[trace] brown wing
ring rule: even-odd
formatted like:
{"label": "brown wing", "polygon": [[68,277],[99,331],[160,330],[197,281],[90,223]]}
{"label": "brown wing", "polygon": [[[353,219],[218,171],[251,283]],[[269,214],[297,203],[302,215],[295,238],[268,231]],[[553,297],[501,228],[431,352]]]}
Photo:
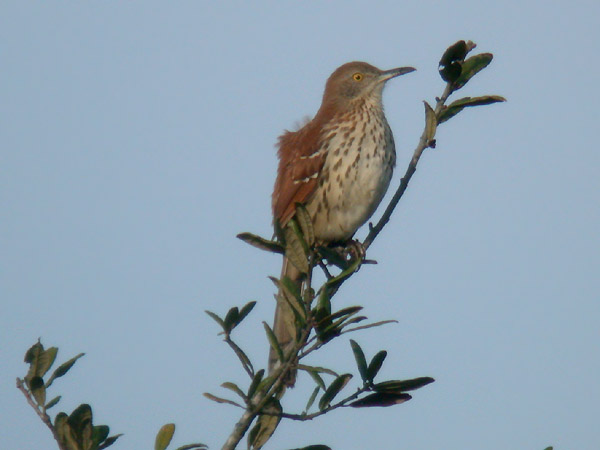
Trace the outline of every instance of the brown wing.
{"label": "brown wing", "polygon": [[279,165],[272,200],[273,215],[275,220],[279,221],[281,225],[285,225],[295,214],[295,203],[305,203],[314,191],[319,181],[319,176],[325,161],[325,152],[320,152],[320,126],[314,120],[296,132],[285,132],[279,139],[278,149]]}

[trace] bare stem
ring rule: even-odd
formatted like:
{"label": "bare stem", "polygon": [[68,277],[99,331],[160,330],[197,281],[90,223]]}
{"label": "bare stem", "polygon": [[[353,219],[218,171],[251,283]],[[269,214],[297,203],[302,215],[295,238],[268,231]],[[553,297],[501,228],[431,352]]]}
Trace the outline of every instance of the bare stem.
{"label": "bare stem", "polygon": [[[376,225],[370,227],[370,230],[362,245],[366,251],[370,246],[389,220],[399,201],[403,195],[412,177],[416,170],[420,157],[425,149],[430,147],[434,144],[427,138],[425,129],[420,138],[418,145],[414,151],[413,156],[407,168],[404,176],[401,180],[400,184],[384,213]],[[453,91],[453,87],[452,83],[447,83],[446,87],[441,97],[437,98],[436,105],[434,110],[436,117],[438,117],[447,99]]]}
{"label": "bare stem", "polygon": [[31,406],[43,422],[50,430],[59,447],[60,450],[68,450],[61,443],[59,439],[55,429],[48,414],[39,407],[35,402],[29,390],[26,388],[23,380],[17,377],[16,382],[17,388],[22,392],[30,406]]}

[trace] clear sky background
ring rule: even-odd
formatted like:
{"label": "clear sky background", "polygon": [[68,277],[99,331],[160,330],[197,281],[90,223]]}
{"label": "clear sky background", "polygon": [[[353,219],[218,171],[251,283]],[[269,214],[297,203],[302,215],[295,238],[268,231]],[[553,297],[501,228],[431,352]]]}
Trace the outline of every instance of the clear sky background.
{"label": "clear sky background", "polygon": [[[53,413],[89,402],[97,422],[125,435],[114,449],[150,449],[161,424],[177,422],[176,444],[203,441],[215,449],[221,446],[240,413],[235,408],[210,402],[201,393],[226,394],[218,385],[227,380],[247,385],[244,374],[204,310],[223,313],[230,307],[258,299],[258,305],[236,336],[258,366],[265,364],[268,344],[260,321],[273,319],[273,286],[266,276],[279,274],[280,257],[255,250],[234,237],[243,230],[270,236],[270,196],[276,170],[275,145],[278,134],[318,110],[325,80],[336,67],[350,60],[364,60],[384,69],[412,64],[418,71],[390,82],[384,94],[387,116],[396,138],[399,161],[392,188],[397,186],[423,128],[423,100],[433,101],[444,89],[436,67],[443,50],[458,39],[474,39],[480,51],[495,53],[493,64],[473,80],[459,95],[500,94],[509,102],[466,111],[439,128],[437,149],[426,152],[398,211],[368,253],[380,265],[364,267],[335,299],[337,307],[363,303],[371,320],[396,318],[399,324],[354,335],[369,357],[382,348],[390,351],[381,378],[435,377],[435,383],[415,393],[412,401],[394,408],[336,411],[309,424],[283,422],[268,449],[284,449],[322,442],[339,449],[542,449],[597,450],[600,446],[600,206],[599,97],[600,3],[593,1],[436,1],[220,2],[96,1],[92,2],[4,1],[0,9],[1,274],[0,323],[0,445],[4,450],[54,448],[53,439],[14,386],[15,377],[24,375],[23,353],[37,339],[60,348],[59,361],[85,351],[86,355],[51,391],[64,397]],[[356,373],[349,343],[345,337],[315,362]],[[286,405],[304,405],[311,381],[303,377]]]}

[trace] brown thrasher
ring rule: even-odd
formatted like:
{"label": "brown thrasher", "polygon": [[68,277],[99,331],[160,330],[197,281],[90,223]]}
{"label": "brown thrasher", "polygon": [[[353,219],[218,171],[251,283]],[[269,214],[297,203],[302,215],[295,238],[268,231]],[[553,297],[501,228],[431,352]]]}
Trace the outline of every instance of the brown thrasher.
{"label": "brown thrasher", "polygon": [[[286,131],[279,139],[278,149],[279,165],[272,198],[273,218],[283,227],[295,215],[296,203],[303,203],[312,219],[315,237],[319,243],[345,242],[371,217],[388,189],[396,159],[393,136],[385,116],[382,101],[382,93],[385,83],[392,78],[414,71],[411,66],[384,71],[364,62],[350,62],[336,69],[327,81],[321,106],[315,117],[298,131]],[[293,314],[287,302],[278,294],[273,330],[284,353],[294,345],[296,332]],[[284,257],[281,277],[287,277],[300,284],[301,273]],[[271,348],[269,371],[277,367],[278,357]],[[296,370],[292,370],[286,381],[287,386],[293,386]]]}

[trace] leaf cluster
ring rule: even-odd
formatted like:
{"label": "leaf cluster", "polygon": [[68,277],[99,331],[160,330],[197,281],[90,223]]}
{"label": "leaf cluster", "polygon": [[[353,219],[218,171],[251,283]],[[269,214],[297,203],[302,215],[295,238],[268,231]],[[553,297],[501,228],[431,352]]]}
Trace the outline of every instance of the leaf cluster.
{"label": "leaf cluster", "polygon": [[23,360],[29,365],[28,371],[23,379],[17,379],[17,385],[27,398],[30,404],[44,422],[51,430],[61,450],[101,450],[111,446],[122,434],[109,436],[109,427],[105,425],[94,425],[92,410],[88,404],[81,404],[69,415],[64,412],[59,412],[53,422],[46,411],[58,404],[61,399],[60,395],[46,401],[47,391],[56,379],[64,376],[84,354],[80,353],[57,367],[45,382],[44,377],[52,367],[58,353],[58,347],[52,347],[45,349],[40,340],[28,349]]}

